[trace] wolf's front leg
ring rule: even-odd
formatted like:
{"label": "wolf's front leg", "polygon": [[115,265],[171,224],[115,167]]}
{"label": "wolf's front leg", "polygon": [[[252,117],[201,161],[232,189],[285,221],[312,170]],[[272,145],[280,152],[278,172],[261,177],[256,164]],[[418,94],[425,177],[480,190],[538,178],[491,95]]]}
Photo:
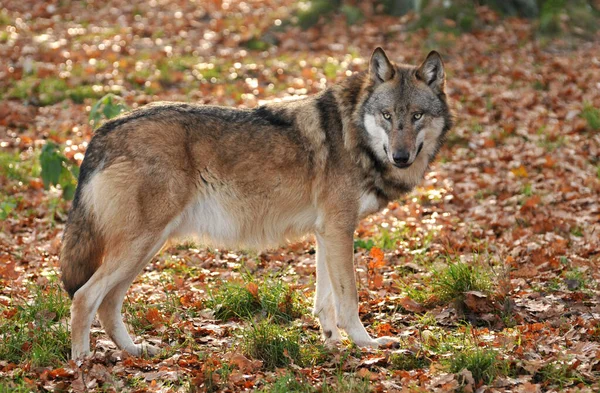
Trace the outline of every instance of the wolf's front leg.
{"label": "wolf's front leg", "polygon": [[[318,244],[318,250],[324,248],[326,265],[331,285],[335,307],[337,326],[345,330],[351,340],[357,345],[363,347],[378,347],[399,340],[389,337],[371,338],[359,318],[358,309],[358,297],[353,259],[353,231],[342,229],[330,228],[316,236],[321,240]],[[317,301],[319,296],[318,292]]]}
{"label": "wolf's front leg", "polygon": [[342,337],[337,326],[334,297],[330,278],[326,263],[326,250],[323,238],[317,234],[316,237],[317,242],[316,263],[316,290],[313,314],[318,317],[326,344],[333,345],[340,342]]}

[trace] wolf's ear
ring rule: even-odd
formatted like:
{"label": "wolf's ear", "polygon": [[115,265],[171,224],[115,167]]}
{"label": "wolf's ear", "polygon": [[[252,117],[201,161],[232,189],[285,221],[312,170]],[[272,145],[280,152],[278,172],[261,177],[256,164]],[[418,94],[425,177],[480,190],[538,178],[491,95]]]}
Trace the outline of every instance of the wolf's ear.
{"label": "wolf's ear", "polygon": [[439,53],[435,51],[431,51],[423,63],[419,67],[417,71],[417,77],[429,86],[437,93],[443,92],[445,81],[445,75],[443,62]]}
{"label": "wolf's ear", "polygon": [[379,83],[387,81],[393,78],[395,73],[394,67],[389,60],[382,48],[378,47],[374,50],[370,60],[369,72],[371,78],[374,82]]}

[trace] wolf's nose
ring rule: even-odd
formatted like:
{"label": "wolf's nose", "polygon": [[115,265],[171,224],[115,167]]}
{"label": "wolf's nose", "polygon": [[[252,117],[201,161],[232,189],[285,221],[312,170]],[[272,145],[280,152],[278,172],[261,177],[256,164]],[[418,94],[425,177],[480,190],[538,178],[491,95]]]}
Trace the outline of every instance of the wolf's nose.
{"label": "wolf's nose", "polygon": [[399,165],[404,165],[408,163],[410,156],[410,155],[408,151],[401,149],[403,150],[398,150],[393,153],[393,157],[392,157],[395,163]]}

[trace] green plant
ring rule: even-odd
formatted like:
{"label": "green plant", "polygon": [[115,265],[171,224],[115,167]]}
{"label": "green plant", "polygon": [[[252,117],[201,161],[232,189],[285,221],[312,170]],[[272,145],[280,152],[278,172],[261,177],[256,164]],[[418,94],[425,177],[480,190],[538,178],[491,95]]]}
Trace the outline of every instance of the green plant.
{"label": "green plant", "polygon": [[569,290],[581,290],[586,288],[587,280],[587,275],[582,271],[576,268],[575,269],[569,270],[565,273],[565,282]]}
{"label": "green plant", "polygon": [[40,169],[38,157],[39,151],[37,150],[30,154],[15,152],[0,152],[0,176],[5,177],[8,179],[24,183],[28,183],[31,178],[39,177],[40,173]]}
{"label": "green plant", "polygon": [[249,319],[258,314],[272,318],[278,322],[288,322],[302,315],[304,308],[297,293],[292,290],[287,284],[280,280],[270,279],[265,279],[261,285],[256,284],[248,275],[243,283],[232,282],[221,284],[216,291],[210,293],[205,305],[215,310],[215,317],[222,320],[227,320],[235,317],[245,319]]}
{"label": "green plant", "polygon": [[308,393],[315,392],[315,389],[302,377],[299,378],[291,372],[291,371],[279,377],[268,387],[260,391],[266,393]]}
{"label": "green plant", "polygon": [[356,24],[360,22],[365,18],[362,12],[358,7],[347,4],[343,4],[340,9],[341,13],[346,17],[346,21],[348,25],[352,25]]}
{"label": "green plant", "polygon": [[341,4],[341,0],[312,0],[307,6],[303,8],[297,13],[298,23],[302,29],[308,29],[317,23],[321,17],[325,17],[338,9]]}
{"label": "green plant", "polygon": [[26,377],[22,371],[13,374],[10,378],[0,377],[0,393],[30,393],[39,391],[34,381]]}
{"label": "green plant", "polygon": [[324,393],[367,393],[372,391],[369,380],[365,378],[359,378],[355,376],[351,376],[340,372],[337,376],[335,382],[331,383],[327,383],[323,385],[321,391]]}
{"label": "green plant", "polygon": [[359,247],[368,251],[372,249],[371,248],[375,246],[375,242],[371,239],[367,239],[366,241],[362,239],[358,239],[354,240],[354,248],[355,252]]}
{"label": "green plant", "polygon": [[272,323],[270,320],[266,319],[255,324],[249,329],[244,330],[243,335],[243,350],[246,355],[256,359],[262,360],[265,367],[272,370],[278,367],[288,366],[292,362],[297,363],[301,362],[300,332],[296,329],[287,329],[278,324]]}
{"label": "green plant", "polygon": [[377,236],[376,240],[376,244],[380,249],[385,250],[392,250],[396,249],[397,245],[399,239],[401,234],[398,232],[391,231],[385,228],[381,228],[379,236]]}
{"label": "green plant", "polygon": [[61,187],[63,192],[62,194],[64,199],[69,200],[73,198],[75,192],[78,174],[79,174],[79,167],[68,160],[61,152],[59,146],[52,142],[48,141],[43,147],[40,155],[41,175],[45,189],[47,189],[52,185]]}
{"label": "green plant", "polygon": [[431,360],[424,356],[424,354],[420,352],[418,353],[414,353],[407,350],[391,354],[389,359],[390,363],[394,369],[399,370],[405,370],[407,371],[416,369],[420,369],[430,366]]}
{"label": "green plant", "polygon": [[465,369],[469,370],[472,374],[473,378],[477,384],[481,382],[488,384],[492,382],[498,374],[500,364],[499,363],[496,352],[492,350],[474,349],[461,351],[455,354],[449,359],[449,371],[453,373],[458,373]]}
{"label": "green plant", "polygon": [[589,126],[592,130],[600,130],[600,109],[596,108],[590,104],[586,103],[583,110],[581,115],[587,122]]}
{"label": "green plant", "polygon": [[[9,196],[4,200],[0,201],[0,220],[4,220],[11,216],[12,212],[16,209],[17,205],[17,200],[13,197]],[[1,194],[0,197],[2,196]]]}
{"label": "green plant", "polygon": [[548,363],[535,373],[533,380],[536,382],[543,382],[550,385],[558,386],[561,388],[579,383],[585,383],[586,379],[576,370],[575,362],[557,360]]}
{"label": "green plant", "polygon": [[92,107],[90,111],[89,120],[94,128],[98,127],[102,119],[110,119],[128,110],[127,106],[123,102],[123,98],[110,93],[109,93],[98,100]]}
{"label": "green plant", "polygon": [[447,268],[433,273],[432,286],[433,291],[442,302],[449,301],[462,301],[464,298],[464,293],[468,291],[480,291],[485,293],[489,292],[492,286],[489,276],[482,268],[476,265],[467,264],[462,262],[450,264]]}
{"label": "green plant", "polygon": [[34,366],[50,366],[67,360],[70,340],[70,336],[66,319],[69,312],[69,300],[56,282],[52,281],[50,285],[44,288],[36,288],[30,302],[21,301],[3,314],[10,316],[0,319],[0,359],[15,363],[23,363],[30,362]]}

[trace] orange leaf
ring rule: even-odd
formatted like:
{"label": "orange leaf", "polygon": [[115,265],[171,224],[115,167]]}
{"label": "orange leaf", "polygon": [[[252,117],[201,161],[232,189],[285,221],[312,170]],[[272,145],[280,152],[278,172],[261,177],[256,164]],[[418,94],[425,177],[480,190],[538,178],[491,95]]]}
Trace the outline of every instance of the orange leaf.
{"label": "orange leaf", "polygon": [[376,329],[377,335],[378,336],[391,336],[392,334],[392,326],[388,323],[382,323],[384,324],[379,324]]}
{"label": "orange leaf", "polygon": [[148,309],[145,315],[145,319],[146,318],[148,322],[152,323],[153,326],[157,326],[161,325],[163,321],[163,317],[162,316],[157,308],[152,308]]}
{"label": "orange leaf", "polygon": [[524,206],[528,208],[532,208],[538,205],[541,200],[540,196],[538,195],[534,195],[526,200],[524,204]]}
{"label": "orange leaf", "polygon": [[519,166],[521,167],[511,169],[511,171],[515,176],[520,177],[526,177],[528,176],[528,172],[527,171],[523,165]]}
{"label": "orange leaf", "polygon": [[370,255],[373,260],[369,267],[372,268],[379,268],[385,266],[384,255],[383,251],[377,247],[373,247],[370,251]]}
{"label": "orange leaf", "polygon": [[256,283],[252,282],[251,282],[247,284],[246,288],[254,297],[258,298],[258,287]]}
{"label": "orange leaf", "polygon": [[484,147],[489,148],[493,148],[497,145],[496,144],[494,140],[490,138],[486,138],[484,141]]}

